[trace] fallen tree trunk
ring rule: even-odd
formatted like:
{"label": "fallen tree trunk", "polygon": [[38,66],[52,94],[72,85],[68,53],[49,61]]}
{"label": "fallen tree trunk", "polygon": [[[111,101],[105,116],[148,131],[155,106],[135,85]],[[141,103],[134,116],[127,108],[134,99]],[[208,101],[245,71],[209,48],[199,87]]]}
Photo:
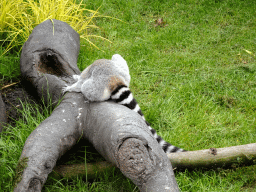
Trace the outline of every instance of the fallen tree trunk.
{"label": "fallen tree trunk", "polygon": [[140,115],[121,105],[111,102],[89,103],[81,93],[68,93],[62,96],[62,87],[66,84],[71,84],[73,79],[69,77],[80,72],[76,65],[77,58],[79,50],[79,36],[72,28],[65,23],[57,20],[47,20],[36,27],[23,47],[21,55],[21,73],[26,87],[39,98],[44,100],[44,103],[48,105],[57,105],[58,101],[62,98],[61,102],[54,110],[50,117],[44,120],[30,135],[26,141],[19,161],[17,165],[15,187],[14,191],[40,191],[56,164],[56,161],[82,137],[88,139],[102,156],[109,162],[118,167],[125,176],[129,178],[138,186],[141,191],[179,191],[170,161],[147,127],[145,122]]}
{"label": "fallen tree trunk", "polygon": [[[172,153],[167,155],[172,164],[174,169],[184,169],[207,168],[214,168],[212,169],[221,168],[225,168],[236,167],[240,165],[249,164],[256,164],[256,143],[250,144],[230,147],[224,148],[214,148],[203,150],[194,151],[190,151],[182,153]],[[58,177],[58,176],[65,177],[73,177],[79,175],[87,175],[88,178],[95,178],[97,174],[99,174],[110,168],[114,168],[114,165],[105,161],[100,162],[83,164],[65,165],[60,165],[54,168],[53,176]]]}

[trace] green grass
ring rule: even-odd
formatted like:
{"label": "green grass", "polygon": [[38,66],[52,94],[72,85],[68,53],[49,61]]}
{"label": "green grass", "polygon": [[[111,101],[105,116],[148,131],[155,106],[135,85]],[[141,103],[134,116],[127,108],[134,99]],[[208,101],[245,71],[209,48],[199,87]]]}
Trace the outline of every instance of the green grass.
{"label": "green grass", "polygon": [[[125,22],[107,18],[97,18],[96,25],[102,28],[101,36],[111,40],[112,44],[106,41],[92,40],[102,50],[100,51],[90,46],[88,42],[83,40],[77,66],[82,70],[96,59],[103,58],[109,58],[116,53],[121,54],[126,60],[129,66],[132,79],[131,88],[147,119],[151,124],[164,139],[177,146],[190,150],[196,150],[214,147],[226,147],[256,142],[256,64],[254,56],[244,50],[248,50],[256,55],[256,4],[251,0],[240,1],[236,0],[185,0],[162,1],[136,0],[132,1],[111,0],[87,2],[87,8],[94,10],[101,6],[100,13],[106,15],[120,19]],[[181,191],[256,191],[256,175],[254,166],[229,169],[200,170],[180,172],[175,173]],[[87,182],[82,178],[55,180],[49,177],[42,191],[139,191],[136,187],[117,170],[107,172],[95,180]],[[4,133],[0,141],[1,145],[0,165],[1,191],[8,191],[9,181],[13,176],[14,170],[26,138],[33,129],[43,120],[35,115],[36,123],[31,122],[26,124],[29,128],[23,129],[18,121],[16,127],[9,127],[7,133]],[[1,77],[10,78],[18,77],[19,65],[16,54],[8,56],[0,57],[1,64],[14,66],[9,68],[1,67]],[[155,26],[155,21],[159,18],[163,18],[164,26]]]}
{"label": "green grass", "polygon": [[95,47],[98,48],[97,46],[93,44],[89,39],[94,38],[102,39],[108,41],[108,40],[102,37],[95,34],[88,33],[88,30],[93,29],[99,29],[94,23],[95,17],[101,17],[98,13],[98,7],[94,10],[86,9],[83,0],[17,0],[2,0],[0,3],[0,37],[1,47],[4,46],[5,50],[2,55],[6,53],[11,50],[13,52],[21,50],[22,46],[28,38],[34,27],[46,20],[50,19],[54,25],[53,19],[61,20],[67,23],[75,30],[79,33],[81,39],[86,41]]}
{"label": "green grass", "polygon": [[[1,56],[0,57],[0,86],[1,88],[3,83],[4,85],[4,82],[8,82],[17,81],[20,75],[19,60],[19,54],[11,54],[9,53],[4,56]],[[1,46],[0,51],[0,56],[4,52],[4,50]]]}

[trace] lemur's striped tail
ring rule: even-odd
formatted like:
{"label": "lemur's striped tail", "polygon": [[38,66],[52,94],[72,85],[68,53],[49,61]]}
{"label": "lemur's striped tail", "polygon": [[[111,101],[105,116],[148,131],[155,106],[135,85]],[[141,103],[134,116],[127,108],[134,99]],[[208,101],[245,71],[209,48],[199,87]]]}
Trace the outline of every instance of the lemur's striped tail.
{"label": "lemur's striped tail", "polygon": [[140,114],[145,121],[148,126],[148,127],[153,135],[161,146],[165,153],[170,153],[181,152],[186,151],[186,150],[179,148],[163,140],[149,124],[145,119],[145,118],[137,102],[134,98],[130,90],[127,86],[123,85],[119,85],[112,93],[110,99],[114,101],[119,104],[123,105],[136,112]]}

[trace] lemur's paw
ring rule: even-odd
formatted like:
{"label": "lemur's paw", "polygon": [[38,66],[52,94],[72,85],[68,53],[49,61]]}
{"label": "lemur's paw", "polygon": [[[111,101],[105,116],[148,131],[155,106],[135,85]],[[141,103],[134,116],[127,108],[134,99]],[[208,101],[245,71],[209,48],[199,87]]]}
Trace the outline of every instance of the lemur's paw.
{"label": "lemur's paw", "polygon": [[80,75],[73,75],[73,79],[76,81],[78,81],[80,79]]}
{"label": "lemur's paw", "polygon": [[62,92],[64,95],[65,92],[69,91],[69,86],[67,84],[62,88]]}

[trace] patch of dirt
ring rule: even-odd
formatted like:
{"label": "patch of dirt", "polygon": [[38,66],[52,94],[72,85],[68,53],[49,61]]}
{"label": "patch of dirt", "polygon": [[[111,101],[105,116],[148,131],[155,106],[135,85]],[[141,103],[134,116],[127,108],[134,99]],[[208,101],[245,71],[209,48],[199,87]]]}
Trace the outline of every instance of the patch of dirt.
{"label": "patch of dirt", "polygon": [[22,86],[21,83],[19,83],[2,90],[2,98],[5,104],[6,109],[7,121],[9,122],[6,122],[10,124],[13,126],[15,125],[15,121],[22,117],[22,113],[19,113],[17,109],[22,110],[22,104],[20,103],[29,103],[33,105],[34,104],[38,103],[33,96],[29,95],[26,91]]}

